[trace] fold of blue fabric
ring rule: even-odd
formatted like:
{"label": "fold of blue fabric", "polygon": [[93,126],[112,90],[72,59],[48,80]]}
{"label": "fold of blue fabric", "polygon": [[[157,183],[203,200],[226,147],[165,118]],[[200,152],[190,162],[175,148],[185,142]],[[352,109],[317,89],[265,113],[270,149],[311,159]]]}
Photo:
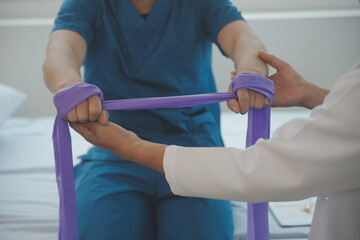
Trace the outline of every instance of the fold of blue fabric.
{"label": "fold of blue fabric", "polygon": [[[71,140],[68,123],[63,119],[69,111],[83,101],[92,96],[99,94],[102,100],[103,95],[100,89],[94,85],[85,83],[81,83],[69,86],[56,93],[54,97],[54,102],[57,109],[57,114],[54,125],[53,136],[56,176],[59,195],[59,240],[78,240],[76,198],[74,180]],[[203,94],[154,98],[144,98],[130,99],[106,101],[102,101],[102,106],[104,110],[129,110],[159,108],[176,108],[215,103],[237,98],[236,93],[210,93]],[[269,240],[268,222],[267,213],[268,215],[267,203],[250,204],[248,216],[248,239],[265,240]],[[274,93],[274,83],[269,79],[254,73],[243,73],[236,76],[232,83],[233,92],[235,92],[241,89],[251,89],[265,95],[271,103]],[[254,144],[258,138],[268,138],[270,126],[270,106],[262,109],[249,109],[249,117],[247,139],[247,146]]]}

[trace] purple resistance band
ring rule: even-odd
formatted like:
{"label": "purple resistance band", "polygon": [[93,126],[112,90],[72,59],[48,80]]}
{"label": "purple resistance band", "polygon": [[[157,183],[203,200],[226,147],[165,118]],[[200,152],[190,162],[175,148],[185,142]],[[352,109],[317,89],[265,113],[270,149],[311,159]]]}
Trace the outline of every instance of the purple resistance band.
{"label": "purple resistance band", "polygon": [[[102,100],[103,96],[101,90],[94,85],[85,83],[80,83],[68,87],[58,92],[54,97],[54,102],[57,109],[57,114],[54,125],[53,136],[56,176],[58,187],[60,201],[59,218],[59,240],[78,240],[77,217],[73,165],[71,139],[68,124],[63,118],[67,113],[77,105],[91,96],[99,94]],[[129,110],[159,108],[176,108],[215,103],[237,98],[236,93],[211,93],[205,94],[152,98],[145,98],[105,101],[101,102],[103,110]],[[254,204],[248,203],[248,231],[247,238],[250,240],[269,240],[268,217],[268,207],[267,203]],[[250,109],[248,115],[247,147],[255,143],[258,138],[269,138],[270,126],[270,106],[262,109]],[[241,89],[251,89],[264,95],[271,103],[274,93],[274,83],[269,79],[254,73],[241,73],[232,82],[232,87],[234,92]]]}

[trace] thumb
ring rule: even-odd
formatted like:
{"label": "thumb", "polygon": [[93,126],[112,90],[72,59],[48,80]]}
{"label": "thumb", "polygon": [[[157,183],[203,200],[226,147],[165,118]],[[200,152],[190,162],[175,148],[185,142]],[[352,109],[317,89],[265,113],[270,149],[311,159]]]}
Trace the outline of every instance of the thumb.
{"label": "thumb", "polygon": [[274,68],[278,71],[289,67],[289,64],[273,55],[267,53],[263,51],[259,51],[258,55],[264,62],[268,64]]}
{"label": "thumb", "polygon": [[104,125],[102,126],[106,126],[108,123],[108,119],[109,115],[107,111],[103,110],[102,111],[98,119],[99,124]]}

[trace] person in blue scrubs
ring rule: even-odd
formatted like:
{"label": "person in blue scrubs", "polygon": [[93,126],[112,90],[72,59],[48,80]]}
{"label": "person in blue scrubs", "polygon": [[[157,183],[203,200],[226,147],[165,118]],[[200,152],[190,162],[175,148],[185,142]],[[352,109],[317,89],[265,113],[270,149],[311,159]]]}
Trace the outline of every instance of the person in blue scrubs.
{"label": "person in blue scrubs", "polygon": [[[46,58],[43,66],[45,83],[51,91],[55,93],[67,86],[85,81],[97,85],[102,90],[105,100],[147,97],[157,97],[217,92],[211,67],[211,44],[216,43],[227,57],[232,58],[237,73],[252,72],[267,76],[267,67],[257,55],[258,50],[264,50],[264,46],[251,30],[237,9],[227,0],[65,0],[58,14],[48,45]],[[172,194],[163,174],[128,161],[105,150],[93,146],[85,155],[81,156],[82,162],[75,167],[75,175],[79,231],[80,239],[115,240],[187,239],[208,240],[232,239],[233,227],[231,207],[228,201],[177,196]],[[101,125],[110,120],[134,132],[143,139],[157,143],[196,147],[223,146],[219,128],[220,113],[219,104],[206,105],[176,109],[163,109],[120,111],[112,111],[108,114],[102,110],[99,96],[94,96],[81,103],[67,114],[67,121],[76,122],[98,121]],[[240,101],[230,100],[227,105],[236,113],[246,113],[249,107],[260,108],[269,104],[263,96],[247,90],[238,92]],[[84,73],[81,77],[80,66],[84,66]]]}

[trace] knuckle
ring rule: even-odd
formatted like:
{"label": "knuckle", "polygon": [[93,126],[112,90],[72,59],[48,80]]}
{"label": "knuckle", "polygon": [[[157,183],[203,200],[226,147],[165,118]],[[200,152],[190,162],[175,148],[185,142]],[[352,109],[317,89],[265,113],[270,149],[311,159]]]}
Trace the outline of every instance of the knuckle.
{"label": "knuckle", "polygon": [[73,117],[68,117],[68,121],[71,122],[76,122],[79,120],[77,118]]}
{"label": "knuckle", "polygon": [[246,108],[241,108],[240,113],[243,115],[247,113],[248,111],[248,109]]}
{"label": "knuckle", "polygon": [[68,121],[72,122],[76,122],[77,120],[76,116],[72,114],[67,114],[67,117],[66,117]]}
{"label": "knuckle", "polygon": [[253,106],[257,109],[261,109],[263,107],[263,103],[259,102],[255,103],[255,106]]}
{"label": "knuckle", "polygon": [[78,118],[78,122],[83,123],[87,122],[88,120],[88,116],[86,115],[78,115],[77,120]]}
{"label": "knuckle", "polygon": [[87,122],[89,120],[86,118],[82,118],[84,117],[80,118],[79,117],[78,122],[83,123]]}
{"label": "knuckle", "polygon": [[239,93],[238,96],[239,101],[244,102],[249,102],[250,98],[248,94],[245,94]]}
{"label": "knuckle", "polygon": [[95,109],[89,109],[89,115],[90,117],[95,118],[99,116],[100,113],[101,112]]}

